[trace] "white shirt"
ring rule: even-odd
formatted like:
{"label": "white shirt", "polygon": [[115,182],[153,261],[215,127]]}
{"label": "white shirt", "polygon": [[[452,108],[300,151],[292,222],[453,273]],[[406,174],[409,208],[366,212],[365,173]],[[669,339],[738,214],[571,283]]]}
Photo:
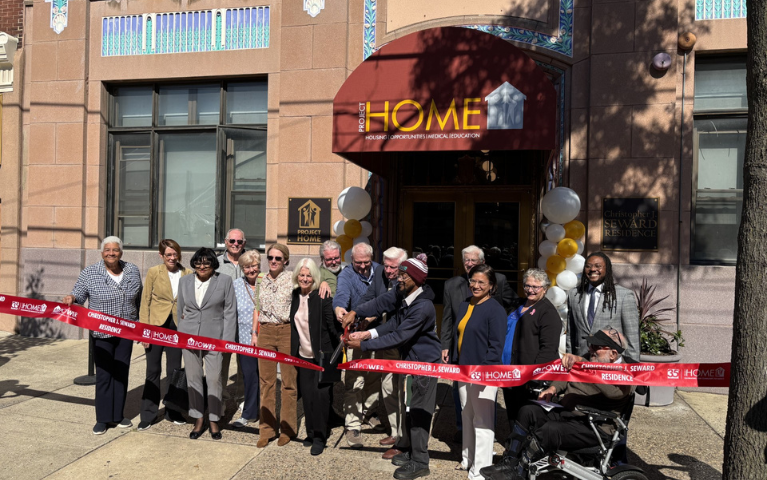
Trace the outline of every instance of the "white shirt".
{"label": "white shirt", "polygon": [[210,282],[210,278],[204,282],[200,281],[195,275],[195,299],[198,306],[201,306],[203,300],[209,286]]}
{"label": "white shirt", "polygon": [[181,277],[181,269],[179,269],[175,272],[168,272],[169,279],[172,287],[172,293],[174,298],[177,297],[179,281]]}
{"label": "white shirt", "polygon": [[[407,297],[403,301],[406,306],[411,306],[410,305],[423,291],[422,287],[420,287],[417,289]],[[378,338],[378,332],[374,329],[369,330],[372,339]]]}
{"label": "white shirt", "polygon": [[[597,289],[594,295],[597,307],[601,298],[604,285],[604,282],[596,287],[589,285],[589,289],[584,296],[584,308],[583,312],[584,318],[588,319],[588,314],[590,301],[591,291]],[[595,307],[595,313],[596,311],[596,305]]]}
{"label": "white shirt", "polygon": [[119,285],[123,279],[123,272],[122,272],[118,275],[114,275],[110,272],[109,274],[114,281]]}

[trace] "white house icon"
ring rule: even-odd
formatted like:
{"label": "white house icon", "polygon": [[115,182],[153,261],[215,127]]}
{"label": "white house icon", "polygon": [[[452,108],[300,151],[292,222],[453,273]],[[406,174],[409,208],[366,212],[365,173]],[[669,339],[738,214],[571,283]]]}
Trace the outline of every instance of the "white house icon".
{"label": "white house icon", "polygon": [[484,98],[488,103],[487,129],[522,129],[523,125],[524,103],[526,96],[508,82],[504,83]]}

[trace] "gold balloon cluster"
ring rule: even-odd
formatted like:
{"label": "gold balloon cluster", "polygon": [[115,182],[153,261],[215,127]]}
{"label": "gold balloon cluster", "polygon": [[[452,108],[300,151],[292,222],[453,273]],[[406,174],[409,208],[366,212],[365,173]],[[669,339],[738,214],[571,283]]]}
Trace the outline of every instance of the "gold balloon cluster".
{"label": "gold balloon cluster", "polygon": [[565,238],[559,241],[557,245],[556,254],[550,256],[546,261],[546,270],[553,286],[556,285],[556,276],[567,268],[566,259],[572,257],[578,253],[578,245],[576,241],[585,235],[585,227],[583,223],[577,220],[573,220],[563,225],[565,232]]}

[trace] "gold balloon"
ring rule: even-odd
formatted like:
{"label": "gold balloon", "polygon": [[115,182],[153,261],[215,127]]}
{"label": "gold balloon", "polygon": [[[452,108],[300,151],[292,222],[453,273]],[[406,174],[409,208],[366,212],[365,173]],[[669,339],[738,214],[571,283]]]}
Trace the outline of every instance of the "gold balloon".
{"label": "gold balloon", "polygon": [[362,230],[361,224],[358,220],[354,219],[350,219],[345,222],[344,227],[344,233],[348,236],[353,239],[357,237],[361,234]]}
{"label": "gold balloon", "polygon": [[558,243],[557,248],[557,254],[562,257],[569,258],[573,256],[577,253],[578,247],[577,242],[570,238],[565,238]]}
{"label": "gold balloon", "polygon": [[546,270],[552,274],[557,275],[566,269],[566,259],[559,255],[552,255],[547,259],[546,266]]}
{"label": "gold balloon", "polygon": [[556,279],[557,275],[547,270],[546,272],[549,278],[550,282],[550,287],[556,286]]}
{"label": "gold balloon", "polygon": [[347,235],[341,235],[336,238],[336,242],[341,246],[343,253],[353,247],[353,238]]}
{"label": "gold balloon", "polygon": [[577,220],[572,220],[574,221],[569,222],[564,225],[565,231],[565,237],[570,239],[577,240],[584,236],[585,232],[585,227],[583,223]]}

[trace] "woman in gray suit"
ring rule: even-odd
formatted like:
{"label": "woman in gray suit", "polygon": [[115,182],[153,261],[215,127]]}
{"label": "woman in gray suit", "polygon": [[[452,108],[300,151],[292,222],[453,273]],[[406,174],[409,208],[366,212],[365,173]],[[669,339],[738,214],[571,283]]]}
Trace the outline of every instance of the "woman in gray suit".
{"label": "woman in gray suit", "polygon": [[[233,342],[237,325],[237,306],[231,277],[214,272],[220,266],[213,249],[202,247],[194,254],[190,262],[196,275],[188,275],[180,279],[177,301],[178,314],[180,318],[178,328],[179,332]],[[200,437],[204,430],[203,374],[204,374],[208,392],[208,405],[211,437],[218,441],[222,436],[218,422],[223,414],[221,372],[222,360],[221,352],[187,349],[183,351],[189,395],[189,416],[195,419],[194,429],[190,433],[190,438],[194,440]]]}

